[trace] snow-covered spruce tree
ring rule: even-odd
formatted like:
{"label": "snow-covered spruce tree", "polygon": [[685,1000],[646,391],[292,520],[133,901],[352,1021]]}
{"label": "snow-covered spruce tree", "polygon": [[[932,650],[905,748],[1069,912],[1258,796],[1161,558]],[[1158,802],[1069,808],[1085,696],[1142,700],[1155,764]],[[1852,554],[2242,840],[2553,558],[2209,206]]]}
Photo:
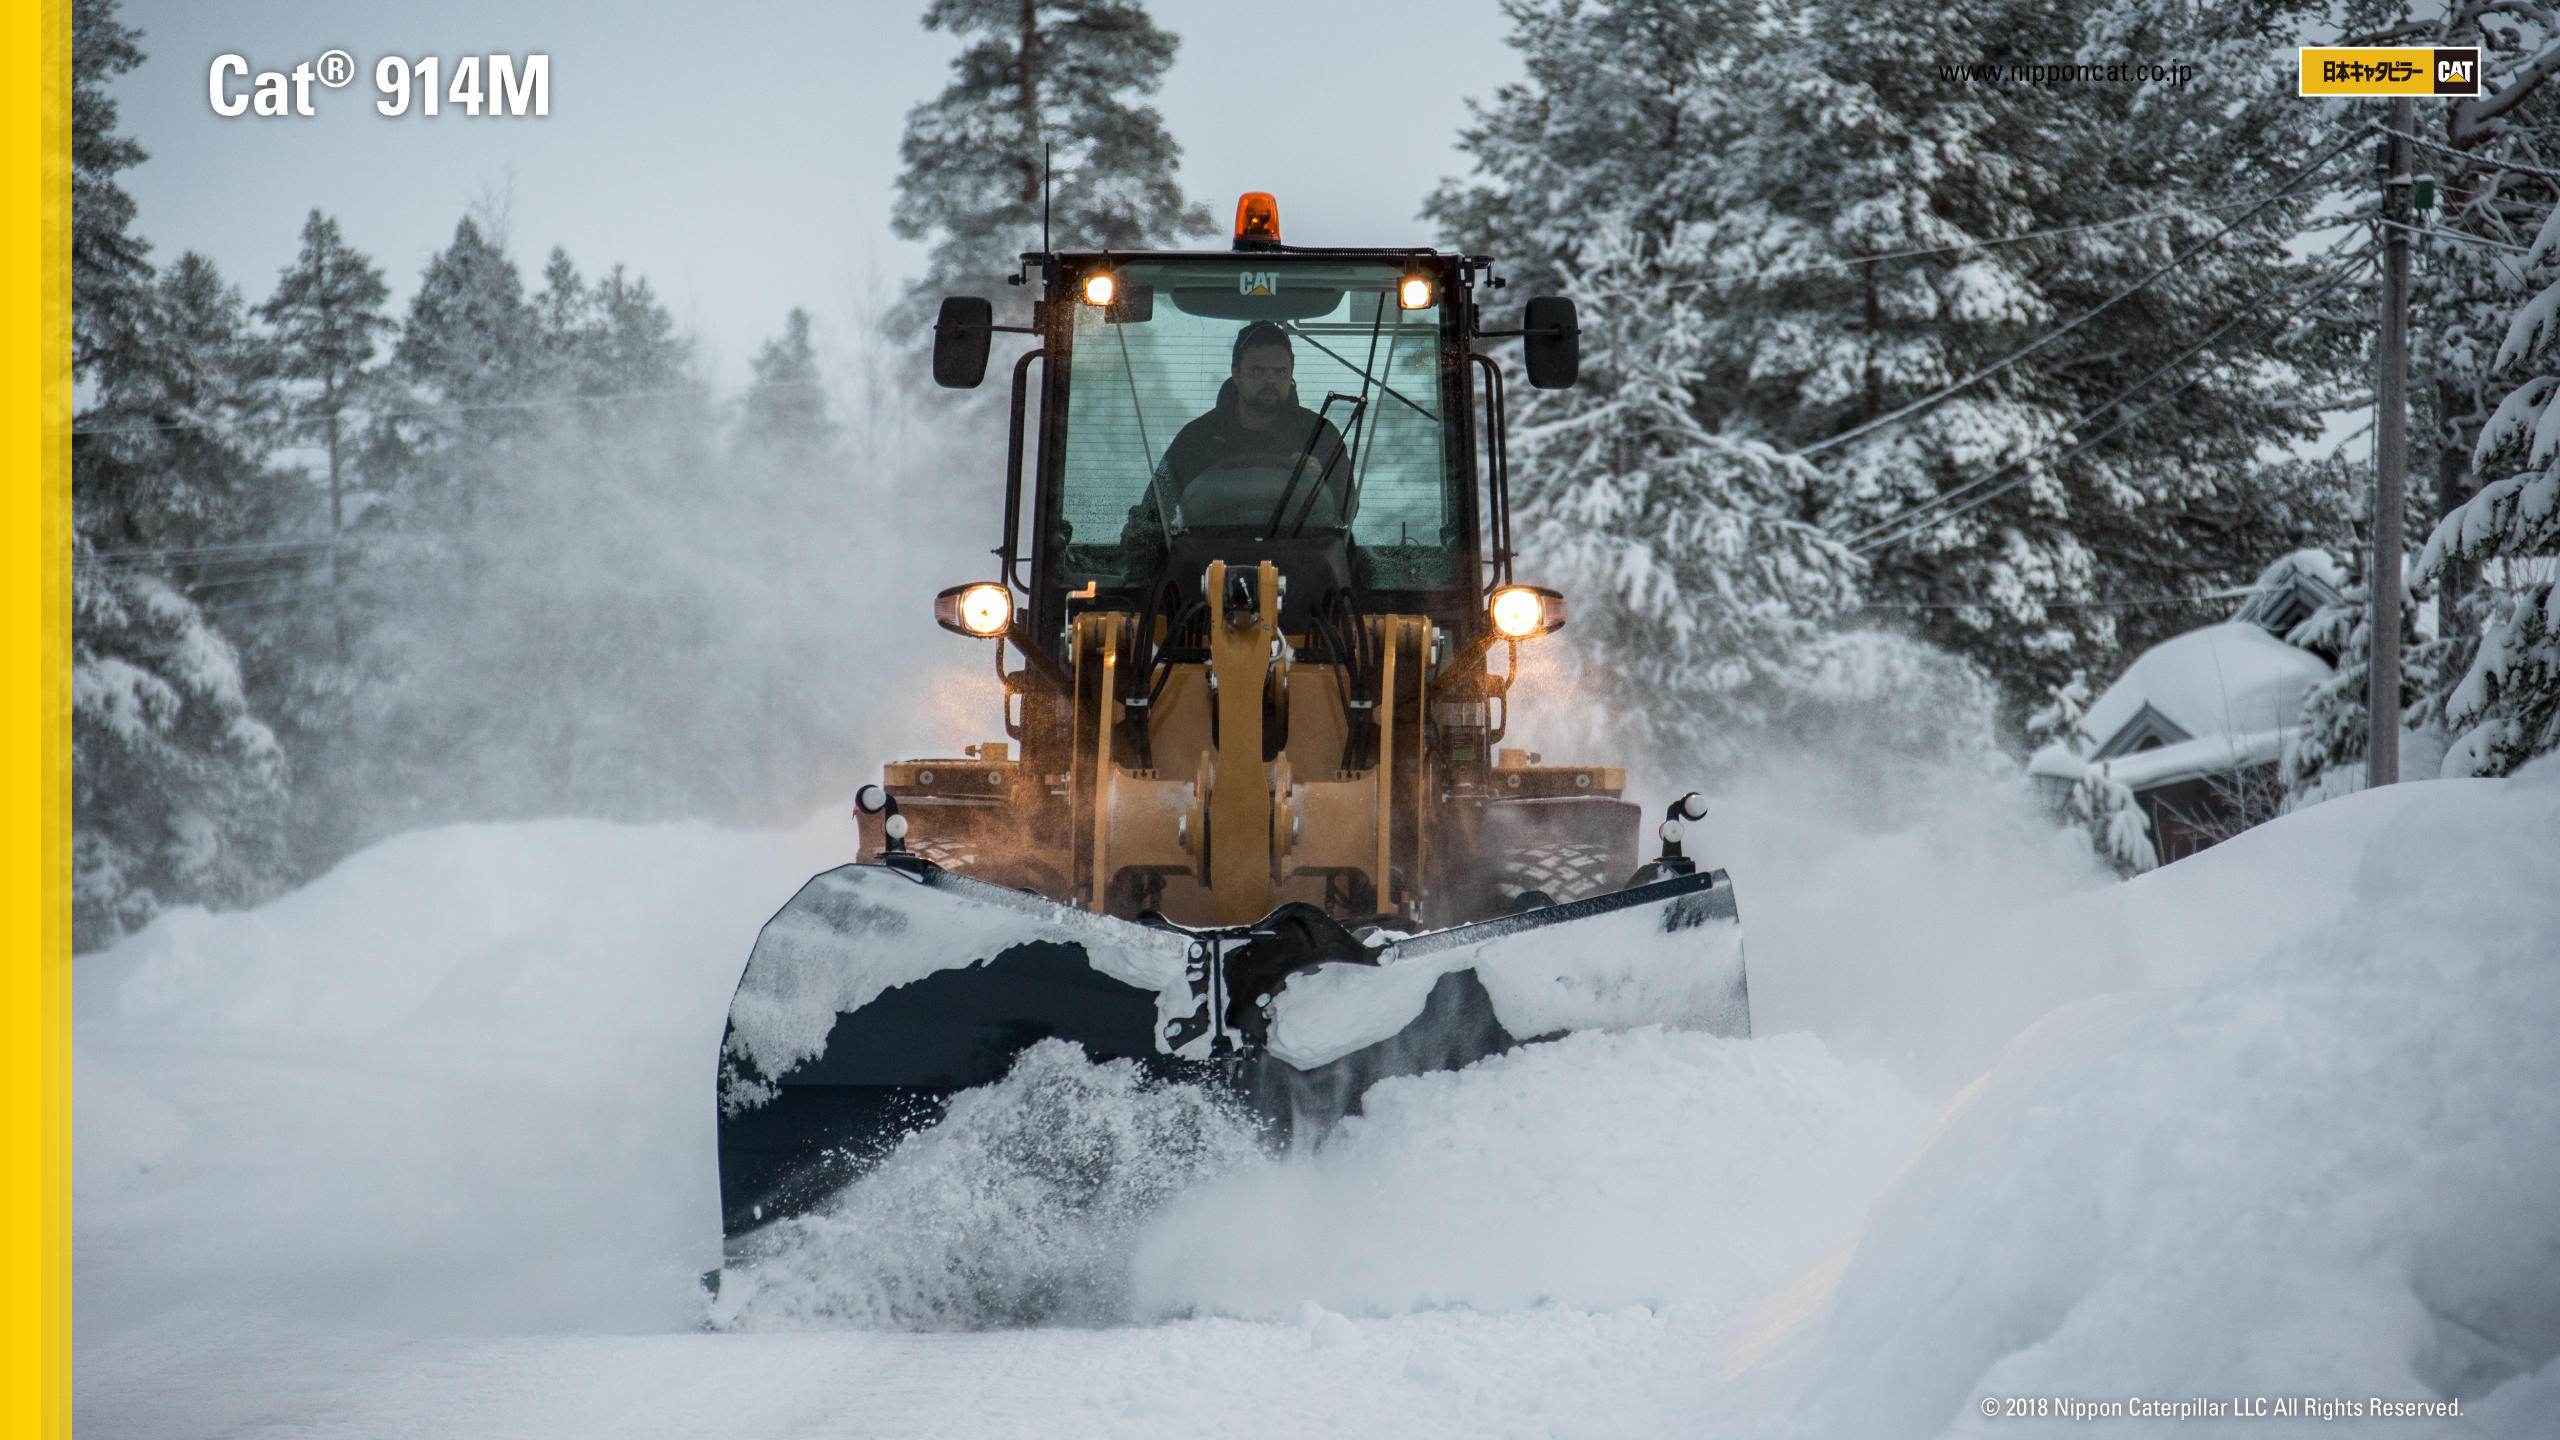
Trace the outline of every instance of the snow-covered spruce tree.
{"label": "snow-covered spruce tree", "polygon": [[[2529,379],[2508,394],[2483,428],[2473,460],[2476,467],[2504,460],[2517,470],[2487,484],[2448,515],[2430,537],[2415,570],[2420,584],[2444,580],[2459,563],[2478,567],[2477,603],[2462,617],[2482,625],[2461,677],[2444,694],[2442,719],[2456,732],[2443,767],[2449,774],[2504,775],[2560,745],[2560,542],[2560,378],[2547,372]],[[2519,310],[2492,364],[2500,370],[2522,362],[2549,370],[2560,347],[2560,279],[2554,279]],[[2529,269],[2549,261],[2560,248],[2560,208],[2554,208],[2523,263]]]}
{"label": "snow-covered spruce tree", "polygon": [[838,428],[827,418],[825,394],[811,333],[811,320],[806,311],[795,307],[786,317],[784,333],[763,346],[751,361],[752,380],[744,401],[736,442],[742,447],[786,455],[797,452],[813,456],[823,453],[833,442]]}
{"label": "snow-covered spruce tree", "polygon": [[1638,0],[1589,5],[1580,0],[1515,0],[1505,5],[1526,78],[1499,88],[1490,103],[1469,102],[1474,122],[1460,134],[1476,174],[1443,183],[1425,205],[1426,214],[1462,247],[1504,260],[1514,297],[1559,292],[1566,267],[1583,264],[1582,245],[1605,216],[1658,244],[1709,210],[1717,157],[1750,122],[1753,88],[1739,78],[1790,45],[1785,33],[1759,23],[1761,8],[1751,3]]}
{"label": "snow-covered spruce tree", "polygon": [[278,373],[292,387],[293,438],[318,446],[325,457],[326,534],[334,540],[344,532],[346,451],[353,446],[348,411],[366,407],[377,378],[372,367],[382,338],[395,327],[387,311],[388,289],[377,266],[345,242],[336,221],[315,208],[304,223],[297,259],[281,272],[275,290],[257,311],[271,329]]}
{"label": "snow-covered spruce tree", "polygon": [[[2313,687],[2304,698],[2300,733],[2288,744],[2279,767],[2287,811],[2366,787],[2372,607],[2369,587],[2361,582],[2343,589],[2340,600],[2318,610],[2288,633],[2288,642],[2331,659],[2335,669],[2330,678]],[[2415,631],[2416,599],[2404,595],[2401,701],[2404,727],[2417,727],[2438,720],[2442,706],[2439,693],[2448,670],[2458,674],[2468,647],[2454,635],[2420,640]],[[2403,779],[2433,778],[2422,770],[2429,747],[2403,742]]]}
{"label": "snow-covered spruce tree", "polygon": [[295,762],[297,781],[286,830],[296,856],[307,868],[343,853],[342,823],[355,804],[346,789],[361,615],[350,592],[359,575],[348,532],[366,497],[352,493],[364,425],[386,399],[379,360],[383,339],[394,329],[381,272],[368,257],[347,244],[335,220],[314,209],[304,221],[299,250],[256,313],[269,327],[268,339],[288,418],[285,436],[317,455],[318,475],[289,494],[289,503],[264,519],[263,535],[279,545],[275,568],[290,584],[223,610],[222,619],[239,644],[246,692]]}
{"label": "snow-covered spruce tree", "polygon": [[249,712],[232,648],[197,607],[164,578],[146,571],[122,571],[76,537],[73,596],[74,849],[73,853],[74,946],[81,951],[109,944],[171,904],[235,906],[265,899],[287,878],[281,824],[289,777],[284,756],[271,731]]}
{"label": "snow-covered spruce tree", "polygon": [[[1466,137],[1484,179],[1436,196],[1433,210],[1460,240],[1524,259],[1523,278],[1582,267],[1600,213],[1627,217],[1687,268],[1674,281],[1703,317],[1697,420],[1708,433],[1791,451],[1828,441],[1993,362],[2095,306],[2220,225],[2233,211],[2203,207],[2280,186],[2315,138],[2272,101],[2280,79],[2262,55],[2219,75],[2213,96],[2150,85],[1970,86],[1941,76],[1936,61],[2037,60],[2108,44],[2117,63],[2180,40],[2130,5],[2104,8],[2078,0],[2003,0],[1903,9],[1803,0],[1738,17],[1665,4],[1586,6],[1558,1],[1514,8],[1530,79],[1503,92]],[[2013,718],[2075,665],[2107,669],[2121,648],[2158,638],[2092,598],[2202,590],[2245,581],[2272,554],[2337,527],[2342,505],[2258,464],[2260,445],[2311,429],[2300,400],[2335,387],[2349,348],[2338,326],[2290,330],[2271,343],[2251,322],[2282,312],[2305,278],[2271,243],[2318,191],[2303,196],[2038,356],[1905,421],[1818,453],[1826,478],[1796,513],[1873,552],[1870,595],[1922,634],[1989,667],[2008,691]],[[2051,475],[2036,466],[2125,412],[2074,427],[2073,420],[2207,338],[2213,341],[2167,381],[2199,383]],[[1918,526],[1893,521],[1968,485],[1949,505],[1983,504]],[[1730,81],[1779,68],[1798,77],[1783,87]],[[2025,232],[2108,225],[2027,243],[2002,243]]]}
{"label": "snow-covered spruce tree", "polygon": [[540,814],[540,793],[517,764],[540,722],[533,712],[549,694],[538,687],[504,699],[498,687],[521,679],[490,653],[520,638],[524,617],[497,609],[500,597],[530,578],[507,564],[491,540],[522,534],[509,509],[527,491],[533,436],[539,425],[540,328],[515,265],[474,219],[464,218],[423,270],[382,378],[353,483],[363,504],[348,520],[359,558],[345,602],[354,637],[347,759],[336,779],[348,798],[324,843],[337,854],[417,824],[527,812],[484,809],[493,796],[514,796]]}
{"label": "snow-covered spruce tree", "polygon": [[901,237],[932,242],[929,270],[890,319],[901,340],[920,337],[942,295],[971,294],[992,298],[1002,313],[1027,314],[1028,296],[1006,283],[1020,253],[1038,248],[1041,231],[1044,146],[1052,147],[1052,232],[1056,244],[1078,248],[1157,249],[1210,228],[1208,212],[1184,200],[1176,175],[1180,152],[1155,109],[1136,101],[1155,92],[1179,42],[1132,0],[931,0],[922,24],[969,39],[942,94],[911,109],[899,151],[904,166],[892,226]]}
{"label": "snow-covered spruce tree", "polygon": [[[2510,334],[2546,251],[2520,260],[2515,250],[2532,247],[2552,210],[2552,186],[2542,177],[2501,167],[2502,158],[2547,171],[2560,163],[2560,95],[2546,81],[2560,66],[2560,15],[2537,9],[2468,4],[2417,15],[2404,6],[2367,7],[2349,40],[2482,46],[2484,92],[2427,117],[2419,136],[2447,148],[2415,151],[2417,172],[2441,177],[2438,206],[2425,233],[2412,237],[2412,305],[2427,322],[2412,329],[2411,481],[2404,529],[2412,541],[2433,531],[2448,540],[2411,578],[2426,587],[2436,612],[2437,635],[2426,639],[2416,630],[2417,598],[2413,595],[2403,631],[2403,724],[2435,741],[2457,741],[2444,769],[2465,774],[2477,757],[2457,744],[2470,699],[2486,690],[2469,684],[2485,630],[2512,613],[2514,568],[2492,559],[2484,586],[2480,560],[2445,527],[2474,490],[2473,468],[2490,453],[2489,418],[2502,399],[2531,407],[2532,397],[2499,372]],[[2286,756],[2287,804],[2295,807],[2362,787],[2367,737],[2368,593],[2361,587],[2296,630],[2295,640],[2337,654],[2338,674],[2306,698],[2303,734]],[[2403,744],[2403,778],[2428,778],[2434,743]],[[2504,456],[2522,444],[2512,435],[2495,447]],[[2358,487],[2369,505],[2369,477]]]}
{"label": "snow-covered spruce tree", "polygon": [[73,664],[74,946],[85,951],[108,943],[172,903],[240,904],[264,897],[284,878],[279,825],[287,773],[271,734],[248,710],[229,647],[179,581],[211,594],[233,577],[224,572],[273,475],[263,466],[263,394],[237,296],[201,256],[185,255],[156,284],[115,173],[143,158],[138,146],[113,132],[115,109],[102,84],[142,58],[110,4],[84,0],[74,10],[74,369],[94,398],[73,422]]}
{"label": "snow-covered spruce tree", "polygon": [[106,82],[142,63],[138,32],[117,20],[118,0],[75,0],[73,7],[72,172],[73,362],[76,371],[89,374],[106,350],[141,332],[151,277],[147,242],[130,232],[136,207],[115,177],[148,157],[136,139],[116,132],[117,107]]}
{"label": "snow-covered spruce tree", "polygon": [[1613,223],[1586,249],[1588,269],[1565,275],[1567,290],[1581,297],[1582,362],[1579,383],[1566,391],[1517,391],[1514,502],[1520,547],[1542,582],[1566,587],[1578,600],[1577,627],[1614,696],[1608,709],[1639,717],[1662,742],[1727,764],[1803,696],[1822,655],[1817,628],[1853,596],[1855,564],[1828,533],[1792,517],[1819,476],[1755,441],[1729,439],[1706,430],[1697,419],[1703,325],[1694,303],[1674,289],[1674,273],[1644,239]]}
{"label": "snow-covered spruce tree", "polygon": [[[2032,60],[2067,36],[2083,61],[2106,65],[2181,51],[2182,31],[2070,0],[1994,0],[1913,10],[1819,0],[1808,10],[1827,57],[1803,85],[1784,89],[1727,156],[1700,248],[1716,274],[1719,424],[1793,449],[1829,444],[1821,519],[1870,559],[1869,598],[1906,609],[1919,633],[1990,668],[2018,708],[2079,665],[2107,669],[2190,620],[2177,610],[2087,603],[2244,585],[2271,556],[2342,527],[2345,497],[2294,486],[2321,473],[2264,464],[2263,447],[2316,434],[2313,401],[2347,383],[2362,315],[2352,284],[2332,289],[2304,322],[2284,323],[2328,267],[2290,259],[2277,244],[2320,197],[2310,184],[2124,301],[2114,299],[2292,178],[2330,135],[2308,129],[2272,51],[2198,80],[2191,96],[2143,84],[1957,85],[1907,57],[1943,55]],[[1899,422],[1874,423],[2093,313],[2064,340]],[[2050,239],[1949,250],[2052,230]]]}
{"label": "snow-covered spruce tree", "polygon": [[253,607],[291,585],[294,557],[265,551],[255,537],[285,483],[263,460],[270,405],[238,296],[200,255],[185,254],[127,315],[141,324],[140,333],[106,336],[90,373],[97,399],[75,422],[73,614],[75,946],[104,945],[169,904],[243,905],[264,898],[286,883],[290,869],[281,831],[289,771],[281,748],[244,693],[236,653],[214,618]]}
{"label": "snow-covered spruce tree", "polygon": [[515,264],[471,217],[458,222],[451,245],[429,259],[392,352],[397,375],[406,384],[395,418],[380,429],[373,463],[397,471],[390,493],[382,497],[395,517],[464,515],[501,484],[507,456],[540,421],[523,403],[534,397],[540,328]]}

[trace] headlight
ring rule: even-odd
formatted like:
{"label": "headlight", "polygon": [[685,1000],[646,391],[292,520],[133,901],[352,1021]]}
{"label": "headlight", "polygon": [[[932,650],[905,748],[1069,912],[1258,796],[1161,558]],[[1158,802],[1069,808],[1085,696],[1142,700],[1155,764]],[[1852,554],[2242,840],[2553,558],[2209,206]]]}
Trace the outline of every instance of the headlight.
{"label": "headlight", "polygon": [[1489,606],[1489,617],[1496,634],[1515,641],[1560,629],[1565,622],[1565,601],[1558,592],[1541,587],[1507,586],[1495,592]]}
{"label": "headlight", "polygon": [[1401,280],[1398,293],[1401,307],[1407,310],[1427,309],[1433,302],[1433,284],[1427,276],[1409,273]]}
{"label": "headlight", "polygon": [[1084,284],[1084,295],[1087,303],[1097,306],[1107,306],[1112,303],[1117,293],[1116,277],[1110,272],[1097,272],[1087,277]]}
{"label": "headlight", "polygon": [[1009,590],[1001,583],[977,582],[945,589],[936,597],[935,618],[945,629],[980,638],[991,638],[1004,634],[1010,626],[1013,604]]}

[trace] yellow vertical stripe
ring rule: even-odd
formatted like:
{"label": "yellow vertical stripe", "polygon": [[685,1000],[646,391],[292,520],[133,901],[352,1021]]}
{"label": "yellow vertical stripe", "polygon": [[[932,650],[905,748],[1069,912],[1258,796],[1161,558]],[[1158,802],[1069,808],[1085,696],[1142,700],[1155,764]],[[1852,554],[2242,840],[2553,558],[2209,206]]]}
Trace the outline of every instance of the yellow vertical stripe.
{"label": "yellow vertical stripe", "polygon": [[0,1248],[0,1435],[65,1437],[71,1434],[69,1021],[70,811],[69,695],[70,13],[68,0],[0,0],[0,315],[0,623],[1,725],[0,862],[0,1091]]}

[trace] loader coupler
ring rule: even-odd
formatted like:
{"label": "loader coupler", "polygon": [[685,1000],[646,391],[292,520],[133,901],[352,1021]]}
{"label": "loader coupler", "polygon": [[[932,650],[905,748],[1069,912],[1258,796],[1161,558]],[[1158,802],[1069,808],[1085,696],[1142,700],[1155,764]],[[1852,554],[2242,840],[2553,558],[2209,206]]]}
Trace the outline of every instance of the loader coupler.
{"label": "loader coupler", "polygon": [[1485,922],[1407,936],[1354,934],[1313,906],[1287,905],[1252,925],[1199,930],[1122,920],[958,876],[904,855],[891,865],[848,865],[813,878],[762,929],[733,1001],[720,1056],[718,1128],[724,1229],[732,1238],[816,1205],[938,1114],[949,1095],[1001,1079],[1020,1053],[1044,1038],[1070,1040],[1095,1060],[1134,1060],[1163,1075],[1235,1085],[1279,1132],[1323,1133],[1383,1077],[1462,1067],[1521,1042],[1583,1029],[1665,1024],[1737,1036],[1750,1033],[1739,918],[1723,872],[1686,875]]}

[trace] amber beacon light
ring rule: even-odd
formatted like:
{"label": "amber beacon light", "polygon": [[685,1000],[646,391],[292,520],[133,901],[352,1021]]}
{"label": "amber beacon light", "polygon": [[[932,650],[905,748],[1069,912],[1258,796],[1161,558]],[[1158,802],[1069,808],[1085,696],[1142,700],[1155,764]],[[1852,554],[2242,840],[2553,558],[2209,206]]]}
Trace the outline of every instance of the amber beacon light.
{"label": "amber beacon light", "polygon": [[946,629],[979,638],[990,638],[1006,633],[1012,617],[1013,603],[1009,590],[1000,583],[977,582],[945,589],[936,597],[934,618]]}
{"label": "amber beacon light", "polygon": [[1277,247],[1281,242],[1277,200],[1270,192],[1247,192],[1239,198],[1233,240],[1236,248]]}

